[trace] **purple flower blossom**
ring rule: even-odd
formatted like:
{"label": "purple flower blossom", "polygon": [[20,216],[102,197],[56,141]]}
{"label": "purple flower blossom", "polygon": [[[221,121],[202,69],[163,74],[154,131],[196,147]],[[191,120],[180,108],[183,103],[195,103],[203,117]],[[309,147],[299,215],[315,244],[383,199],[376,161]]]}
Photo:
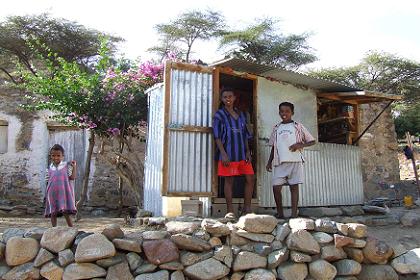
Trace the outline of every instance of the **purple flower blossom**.
{"label": "purple flower blossom", "polygon": [[107,129],[107,132],[112,135],[115,136],[120,134],[120,130],[117,128],[111,128]]}

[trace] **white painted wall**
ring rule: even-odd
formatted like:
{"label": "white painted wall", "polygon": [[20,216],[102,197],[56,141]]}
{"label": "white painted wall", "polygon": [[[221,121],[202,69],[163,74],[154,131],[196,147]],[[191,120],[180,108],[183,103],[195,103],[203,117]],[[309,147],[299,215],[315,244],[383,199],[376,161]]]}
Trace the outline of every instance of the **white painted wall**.
{"label": "white painted wall", "polygon": [[294,120],[302,123],[316,139],[318,139],[317,118],[317,114],[316,93],[312,90],[301,89],[289,84],[285,84],[273,81],[270,81],[264,78],[258,78],[257,91],[257,125],[259,138],[269,138],[274,125],[280,121],[280,118],[278,112],[278,105],[282,102],[288,101],[295,105],[295,113],[293,117]]}

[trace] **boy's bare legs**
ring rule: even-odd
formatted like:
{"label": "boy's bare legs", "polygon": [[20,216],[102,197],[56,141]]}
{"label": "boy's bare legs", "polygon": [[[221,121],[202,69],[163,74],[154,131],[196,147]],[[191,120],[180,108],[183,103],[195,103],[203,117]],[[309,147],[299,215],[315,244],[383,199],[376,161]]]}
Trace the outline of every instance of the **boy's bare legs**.
{"label": "boy's bare legs", "polygon": [[57,225],[57,216],[55,215],[51,215],[50,220],[51,218],[51,221],[52,227],[56,227]]}
{"label": "boy's bare legs", "polygon": [[234,177],[224,177],[225,181],[224,182],[224,193],[226,201],[227,207],[227,213],[234,213],[232,201],[232,191],[233,187]]}
{"label": "boy's bare legs", "polygon": [[63,214],[63,216],[64,216],[68,226],[71,227],[73,227],[73,223],[71,217],[67,214]]}
{"label": "boy's bare legs", "polygon": [[277,214],[278,218],[284,218],[282,203],[282,196],[281,192],[282,190],[282,186],[280,185],[274,185],[273,187],[273,191],[276,204],[277,210]]}
{"label": "boy's bare legs", "polygon": [[290,185],[291,197],[291,207],[292,212],[291,216],[292,218],[296,218],[298,216],[297,212],[298,208],[299,194],[299,190],[298,185]]}
{"label": "boy's bare legs", "polygon": [[246,180],[244,198],[244,207],[243,214],[251,213],[252,212],[251,207],[251,202],[254,189],[255,176],[253,175],[245,175]]}

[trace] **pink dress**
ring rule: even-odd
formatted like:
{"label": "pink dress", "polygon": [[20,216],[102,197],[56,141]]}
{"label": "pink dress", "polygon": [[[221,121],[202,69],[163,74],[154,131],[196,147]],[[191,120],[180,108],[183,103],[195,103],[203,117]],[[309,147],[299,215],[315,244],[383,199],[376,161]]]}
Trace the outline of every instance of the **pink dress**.
{"label": "pink dress", "polygon": [[66,163],[65,167],[60,169],[56,168],[55,169],[51,168],[48,169],[48,184],[46,190],[46,199],[45,210],[44,217],[51,217],[51,215],[61,216],[63,214],[75,214],[76,212],[74,191],[73,180],[69,180],[68,169],[68,163]]}

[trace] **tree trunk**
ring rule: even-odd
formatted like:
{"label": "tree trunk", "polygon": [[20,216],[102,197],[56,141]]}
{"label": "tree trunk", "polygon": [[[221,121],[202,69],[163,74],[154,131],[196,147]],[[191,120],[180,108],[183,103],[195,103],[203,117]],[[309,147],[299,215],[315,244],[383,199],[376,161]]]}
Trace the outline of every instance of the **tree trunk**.
{"label": "tree trunk", "polygon": [[83,184],[81,193],[80,198],[77,202],[76,205],[77,212],[75,220],[77,221],[81,219],[81,215],[80,211],[83,205],[86,200],[88,187],[90,172],[90,167],[93,150],[95,143],[95,136],[94,132],[90,131],[89,142],[87,157],[85,163],[85,171],[83,179]]}

